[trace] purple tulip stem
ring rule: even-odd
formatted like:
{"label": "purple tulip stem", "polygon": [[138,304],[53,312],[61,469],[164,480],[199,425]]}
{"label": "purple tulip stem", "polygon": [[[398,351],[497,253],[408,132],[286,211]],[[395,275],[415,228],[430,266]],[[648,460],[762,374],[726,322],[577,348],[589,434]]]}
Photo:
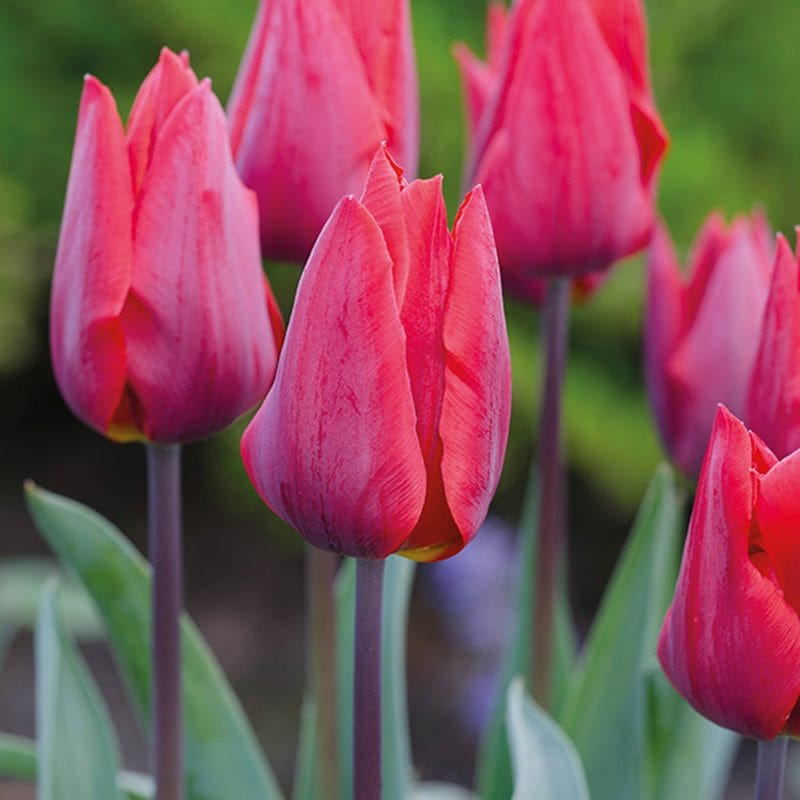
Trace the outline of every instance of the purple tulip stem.
{"label": "purple tulip stem", "polygon": [[542,339],[545,357],[543,394],[540,412],[538,462],[539,502],[534,611],[534,625],[532,643],[530,688],[536,701],[546,710],[550,709],[552,697],[552,666],[555,596],[565,550],[565,483],[561,453],[561,406],[568,345],[571,281],[568,277],[549,280],[542,319]]}
{"label": "purple tulip stem", "polygon": [[156,800],[183,800],[183,718],[182,705],[180,619],[183,603],[181,539],[181,446],[152,444],[147,444],[149,516],[149,554],[153,572],[152,595],[152,665],[150,765],[156,784]]}
{"label": "purple tulip stem", "polygon": [[306,545],[306,601],[308,609],[307,650],[307,669],[310,689],[314,700],[315,712],[315,769],[319,779],[317,785],[325,788],[325,796],[331,800],[339,800],[339,780],[337,740],[336,686],[335,625],[333,591],[339,560],[338,555]]}
{"label": "purple tulip stem", "polygon": [[758,740],[758,746],[755,800],[781,800],[783,793],[784,776],[787,750],[789,741],[787,737],[779,737],[771,741]]}
{"label": "purple tulip stem", "polygon": [[381,750],[381,631],[384,567],[386,561],[358,559],[356,569],[355,644],[354,681],[354,769],[353,773],[354,789],[353,800],[379,800],[382,796]]}

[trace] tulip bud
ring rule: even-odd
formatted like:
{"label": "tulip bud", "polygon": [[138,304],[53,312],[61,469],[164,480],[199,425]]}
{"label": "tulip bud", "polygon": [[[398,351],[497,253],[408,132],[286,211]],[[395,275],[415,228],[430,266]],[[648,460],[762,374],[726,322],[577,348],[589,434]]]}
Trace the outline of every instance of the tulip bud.
{"label": "tulip bud", "polygon": [[778,456],[783,457],[800,447],[800,266],[783,235],[779,237],[770,287],[749,391],[747,422],[759,433]]}
{"label": "tulip bud", "polygon": [[644,16],[637,0],[518,0],[505,20],[500,9],[491,11],[488,65],[483,65],[462,48],[457,54],[464,78],[472,140],[466,173],[467,183],[481,182],[490,208],[502,271],[517,278],[575,276],[604,268],[646,245],[653,223],[653,190],[657,167],[666,149],[666,135],[654,109],[647,74]]}
{"label": "tulip bud", "polygon": [[376,148],[384,141],[413,173],[418,159],[418,93],[408,0],[262,0],[229,103],[232,142],[236,163],[245,183],[256,191],[259,201],[263,254],[269,258],[304,262],[323,225],[341,196],[360,191]]}
{"label": "tulip bud", "polygon": [[496,254],[487,210],[480,187],[467,196],[449,233],[440,177],[406,184],[401,170],[382,149],[374,159],[361,200],[349,196],[340,201],[316,243],[302,276],[273,388],[242,439],[242,454],[249,476],[265,502],[314,546],[362,558],[382,558],[396,552],[420,560],[437,560],[457,553],[476,533],[485,516],[500,475],[508,431],[510,408],[510,365]]}
{"label": "tulip bud", "polygon": [[80,419],[112,439],[176,443],[197,439],[222,429],[264,397],[274,373],[281,322],[260,262],[256,198],[239,180],[232,160],[224,114],[207,81],[198,82],[185,56],[163,49],[158,63],[141,86],[124,131],[111,92],[94,77],[85,78],[52,288],[50,339],[55,376],[66,402]]}
{"label": "tulip bud", "polygon": [[718,411],[702,468],[673,603],[664,620],[657,653],[667,677],[698,712],[720,725],[746,736],[767,740],[781,734],[800,735],[800,715],[796,714],[800,690],[800,539],[796,535],[800,521],[800,450],[779,462],[765,444],[722,406]]}
{"label": "tulip bud", "polygon": [[649,249],[647,299],[645,326],[645,366],[649,399],[666,449],[680,470],[693,478],[698,475],[717,405],[724,402],[734,414],[744,415],[748,391],[769,284],[771,264],[771,236],[766,220],[761,214],[735,220],[728,230],[719,214],[712,214],[701,229],[689,260],[688,279],[684,279],[666,228],[658,226]]}

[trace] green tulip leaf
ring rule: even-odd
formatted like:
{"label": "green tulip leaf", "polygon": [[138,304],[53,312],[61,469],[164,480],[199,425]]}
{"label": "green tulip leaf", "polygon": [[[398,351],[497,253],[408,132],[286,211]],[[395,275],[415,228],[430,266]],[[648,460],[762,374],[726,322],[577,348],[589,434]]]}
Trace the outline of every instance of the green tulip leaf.
{"label": "green tulip leaf", "polygon": [[572,743],[558,725],[525,694],[522,678],[513,679],[509,688],[507,722],[514,776],[514,792],[511,800],[589,800],[589,792],[580,759]]}
{"label": "green tulip leaf", "polygon": [[[148,715],[150,678],[150,570],[146,562],[118,530],[91,509],[28,484],[26,491],[29,508],[39,530],[61,560],[74,570],[100,610],[110,643],[136,707],[145,721]],[[192,622],[184,616],[182,642],[185,715],[185,749],[186,791],[188,800],[272,800],[282,795],[242,710],[216,661]]]}
{"label": "green tulip leaf", "polygon": [[[37,766],[36,741],[27,738],[13,735],[0,733],[0,777],[32,782],[36,780]],[[151,776],[128,771],[121,771],[117,777],[117,785],[127,800],[152,800],[155,793],[154,783]]]}
{"label": "green tulip leaf", "polygon": [[409,800],[480,800],[475,794],[460,786],[448,783],[434,782],[424,782],[413,787]]}
{"label": "green tulip leaf", "polygon": [[32,740],[23,737],[2,733],[0,737],[0,776],[25,781],[36,781],[37,764],[36,743]]}
{"label": "green tulip leaf", "polygon": [[35,637],[38,754],[37,793],[39,800],[123,800],[117,785],[119,758],[115,737],[110,719],[88,670],[75,647],[69,640],[57,604],[56,583],[49,583],[44,591]]}
{"label": "green tulip leaf", "polygon": [[660,628],[674,588],[679,544],[683,530],[683,507],[668,467],[664,466],[657,469],[639,512],[628,542],[614,572],[589,635],[583,660],[574,675],[559,720],[580,754],[594,800],[617,800],[621,798],[646,798],[648,794],[647,762],[648,742],[646,669],[654,657]]}
{"label": "green tulip leaf", "polygon": [[[393,556],[386,560],[382,609],[383,658],[382,663],[382,751],[383,795],[388,800],[408,797],[411,790],[412,765],[407,712],[406,679],[406,637],[410,597],[416,565],[407,559]],[[341,798],[353,797],[353,746],[352,731],[355,595],[355,559],[344,559],[336,580],[336,615],[339,749],[340,753]]]}
{"label": "green tulip leaf", "polygon": [[711,722],[700,715],[676,692],[654,658],[646,672],[648,687],[648,714],[649,724],[648,749],[649,776],[647,797],[651,800],[684,800],[690,796],[707,800],[722,800],[740,740],[738,735]]}

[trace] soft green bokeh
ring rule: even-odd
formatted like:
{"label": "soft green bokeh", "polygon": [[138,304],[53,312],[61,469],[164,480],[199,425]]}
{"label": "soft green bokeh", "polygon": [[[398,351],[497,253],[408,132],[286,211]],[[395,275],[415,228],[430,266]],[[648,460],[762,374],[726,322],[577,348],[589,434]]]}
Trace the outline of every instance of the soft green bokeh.
{"label": "soft green bokeh", "polygon": [[[255,0],[56,0],[46,3],[3,0],[0,12],[0,378],[17,374],[43,358],[47,291],[65,187],[83,73],[93,72],[112,88],[125,115],[140,80],[155,61],[162,45],[189,50],[197,73],[211,75],[221,99],[227,98],[255,10]],[[708,211],[718,207],[729,215],[762,204],[776,228],[788,232],[800,218],[795,202],[800,163],[800,143],[793,100],[800,69],[800,5],[794,0],[766,0],[758,4],[737,0],[649,0],[652,72],[659,104],[673,141],[660,183],[661,208],[683,252]],[[641,263],[636,258],[621,268],[591,303],[575,312],[566,408],[569,456],[575,475],[613,518],[630,517],[660,452],[643,398],[639,354]],[[422,97],[423,135],[421,175],[443,172],[451,215],[459,200],[463,129],[460,85],[450,47],[457,39],[482,49],[485,2],[481,0],[412,0]],[[502,511],[515,516],[531,445],[536,361],[536,323],[529,309],[513,305],[509,312],[515,359],[515,415],[509,461],[499,501]],[[290,304],[295,272],[282,269],[276,282],[285,309]],[[232,436],[225,449],[232,461],[239,456]]]}

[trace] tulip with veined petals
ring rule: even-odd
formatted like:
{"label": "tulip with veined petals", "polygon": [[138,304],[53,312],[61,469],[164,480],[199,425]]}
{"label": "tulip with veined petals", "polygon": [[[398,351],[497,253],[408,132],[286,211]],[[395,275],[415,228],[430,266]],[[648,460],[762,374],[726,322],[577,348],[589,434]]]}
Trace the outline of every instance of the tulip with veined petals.
{"label": "tulip with veined petals", "polygon": [[93,76],[85,80],[52,288],[50,341],[55,377],[68,405],[81,420],[113,439],[177,443],[198,439],[225,427],[264,397],[273,376],[282,325],[260,262],[256,199],[239,180],[232,159],[224,114],[207,81],[198,82],[185,56],[163,49],[158,63],[141,86],[124,131],[111,92]]}
{"label": "tulip with veined petals", "polygon": [[479,187],[466,198],[449,233],[439,178],[405,183],[400,169],[382,149],[374,159],[361,200],[347,196],[337,206],[315,246],[302,276],[273,388],[242,439],[242,452],[248,474],[265,502],[315,546],[362,558],[382,558],[396,552],[420,560],[437,560],[457,553],[477,532],[498,482],[504,455],[510,411],[510,364],[496,255],[488,213]]}
{"label": "tulip with veined petals", "polygon": [[575,276],[602,269],[646,245],[653,223],[653,188],[657,169],[666,148],[666,135],[654,107],[647,71],[644,19],[639,0],[516,0],[507,18],[500,5],[491,10],[488,64],[484,65],[463,49],[458,51],[466,92],[472,139],[466,172],[467,181],[483,184],[495,231],[502,271],[520,278]]}
{"label": "tulip with veined petals", "polygon": [[418,90],[408,0],[261,0],[250,38],[228,106],[235,159],[245,183],[256,191],[259,197],[263,254],[268,258],[304,262],[326,220],[341,197],[361,190],[373,155],[383,140],[412,174],[416,170],[419,143]]}
{"label": "tulip with veined petals", "polygon": [[772,236],[763,214],[738,218],[727,228],[721,215],[710,215],[697,237],[684,278],[666,228],[658,226],[649,247],[645,339],[645,364],[648,394],[667,451],[680,469],[694,479],[698,475],[718,403],[724,403],[735,415],[745,415],[747,396],[772,269]]}
{"label": "tulip with veined petals", "polygon": [[743,735],[768,741],[780,734],[800,735],[800,590],[800,492],[800,450],[779,461],[756,434],[750,431],[722,406],[717,413],[699,482],[673,602],[664,622],[657,651],[662,667],[675,688],[704,716]]}
{"label": "tulip with veined petals", "polygon": [[779,234],[771,282],[750,386],[746,422],[756,430],[780,458],[800,448],[800,258],[794,255],[786,239]]}

